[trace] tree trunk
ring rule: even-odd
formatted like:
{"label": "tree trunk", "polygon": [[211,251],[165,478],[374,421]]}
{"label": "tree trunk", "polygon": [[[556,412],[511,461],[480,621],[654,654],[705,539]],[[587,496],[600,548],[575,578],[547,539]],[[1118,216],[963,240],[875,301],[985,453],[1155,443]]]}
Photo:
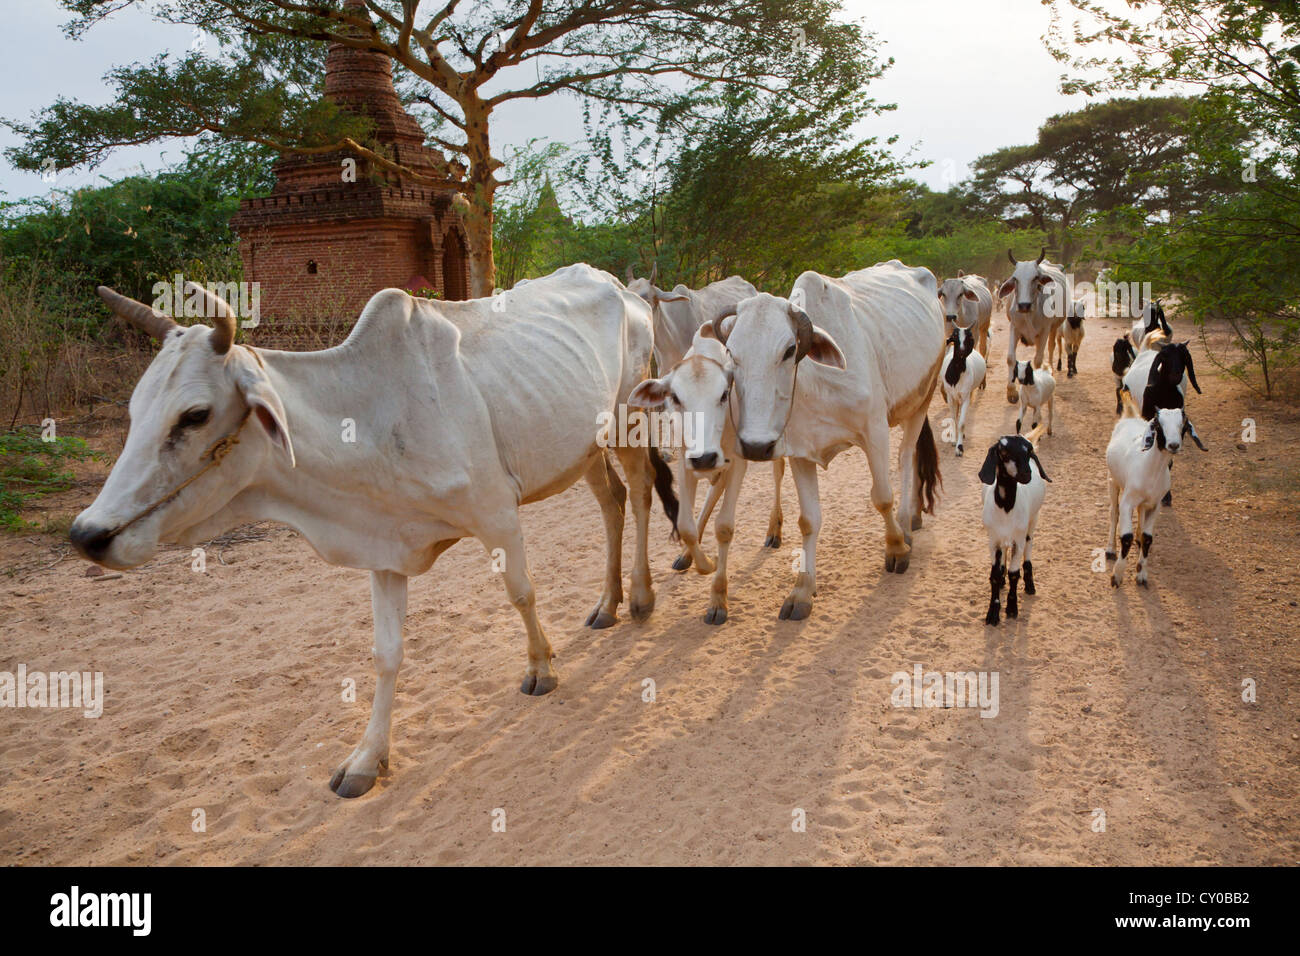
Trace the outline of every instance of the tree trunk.
{"label": "tree trunk", "polygon": [[491,157],[488,112],[480,102],[465,107],[468,167],[467,176],[467,194],[468,206],[463,213],[466,231],[470,271],[469,295],[473,298],[491,297],[495,289],[496,275],[493,247],[493,202],[498,183],[494,172],[501,164]]}

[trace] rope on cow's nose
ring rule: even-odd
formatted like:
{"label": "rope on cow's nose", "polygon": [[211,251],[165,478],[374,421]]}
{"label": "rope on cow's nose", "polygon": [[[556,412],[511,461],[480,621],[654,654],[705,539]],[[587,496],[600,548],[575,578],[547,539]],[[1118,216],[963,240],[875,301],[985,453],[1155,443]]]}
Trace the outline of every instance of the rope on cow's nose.
{"label": "rope on cow's nose", "polygon": [[239,441],[239,435],[250,416],[252,409],[250,405],[245,411],[238,425],[233,431],[214,442],[205,452],[202,458],[207,459],[207,463],[193,475],[178,485],[168,494],[120,525],[108,532],[108,537],[114,537],[174,499],[187,487],[211,469],[217,467]]}

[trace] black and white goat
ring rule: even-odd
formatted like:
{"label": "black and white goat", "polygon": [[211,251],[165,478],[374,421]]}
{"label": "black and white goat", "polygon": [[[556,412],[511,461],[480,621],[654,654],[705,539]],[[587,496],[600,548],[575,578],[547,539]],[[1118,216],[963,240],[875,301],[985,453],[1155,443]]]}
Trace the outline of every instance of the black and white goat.
{"label": "black and white goat", "polygon": [[[1081,298],[1071,303],[1064,325],[1061,330],[1061,337],[1065,347],[1067,370],[1067,377],[1074,377],[1077,373],[1077,357],[1085,334],[1084,329],[1084,321],[1087,309],[1086,300]],[[1057,371],[1060,371],[1060,359],[1058,355]]]}
{"label": "black and white goat", "polygon": [[1132,326],[1129,337],[1135,348],[1141,348],[1144,339],[1151,333],[1158,330],[1163,331],[1167,337],[1172,338],[1172,331],[1166,319],[1164,311],[1158,300],[1147,303],[1143,308],[1142,315]]}
{"label": "black and white goat", "polygon": [[994,625],[999,623],[1001,608],[1001,589],[1008,575],[1010,584],[1005,614],[1010,619],[1018,616],[1017,591],[1022,569],[1024,574],[1025,594],[1035,594],[1031,556],[1032,540],[1045,494],[1045,484],[1049,481],[1036,454],[1034,443],[1042,431],[1041,426],[1025,436],[1003,436],[989,450],[978,476],[983,486],[983,523],[988,533],[991,565],[990,577],[991,596],[985,624]]}
{"label": "black and white goat", "polygon": [[955,453],[959,458],[964,452],[965,428],[975,388],[983,386],[987,368],[985,358],[976,348],[976,337],[973,329],[958,327],[953,330],[947,341],[949,345],[941,370],[941,381],[944,397],[949,407],[955,430]]}
{"label": "black and white goat", "polygon": [[[1124,573],[1125,563],[1135,539],[1135,525],[1141,528],[1140,550],[1137,568],[1137,584],[1147,586],[1147,566],[1155,524],[1162,498],[1171,486],[1170,469],[1173,456],[1180,450],[1184,437],[1190,436],[1201,449],[1206,450],[1183,408],[1158,408],[1150,421],[1142,417],[1130,394],[1124,393],[1124,415],[1115,424],[1106,454],[1109,476],[1110,510],[1110,531],[1106,556],[1113,561],[1111,585],[1118,588]],[[1117,535],[1121,551],[1115,553]]]}
{"label": "black and white goat", "polygon": [[[1149,421],[1153,419],[1156,410],[1163,408],[1184,408],[1187,386],[1189,382],[1198,394],[1202,392],[1196,380],[1193,361],[1187,342],[1166,344],[1158,350],[1140,352],[1123,378],[1123,387],[1139,405],[1141,417]],[[1162,501],[1164,505],[1172,505],[1172,493],[1171,488]]]}
{"label": "black and white goat", "polygon": [[1120,336],[1113,345],[1112,370],[1115,376],[1116,384],[1116,415],[1122,414],[1121,392],[1125,383],[1125,376],[1137,355],[1137,351],[1128,336]]}
{"label": "black and white goat", "polygon": [[1035,370],[1030,361],[1019,361],[1014,365],[1015,381],[1020,384],[1019,411],[1016,422],[1017,435],[1021,432],[1023,418],[1027,408],[1032,408],[1034,412],[1032,426],[1037,428],[1044,405],[1047,411],[1046,434],[1051,435],[1053,431],[1055,380],[1049,371],[1045,368]]}

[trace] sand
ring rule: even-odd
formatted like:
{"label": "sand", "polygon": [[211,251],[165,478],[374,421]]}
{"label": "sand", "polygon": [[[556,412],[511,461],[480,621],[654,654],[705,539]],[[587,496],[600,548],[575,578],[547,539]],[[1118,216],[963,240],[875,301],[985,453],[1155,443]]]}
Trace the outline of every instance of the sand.
{"label": "sand", "polygon": [[[1148,591],[1127,580],[1118,592],[1092,566],[1107,531],[1105,448],[1114,418],[1109,353],[1120,323],[1090,319],[1077,379],[1058,381],[1056,434],[1040,443],[1051,484],[1036,538],[1037,597],[1023,598],[1020,619],[986,628],[987,554],[975,474],[989,443],[1015,426],[1004,396],[1006,319],[996,315],[989,387],[977,405],[964,460],[941,446],[944,496],[902,576],[883,573],[883,525],[867,499],[869,477],[862,452],[843,453],[823,476],[819,592],[808,621],[776,620],[791,581],[797,499],[786,475],[786,541],[780,553],[762,549],[771,489],[766,465],[749,470],[732,555],[730,619],[718,629],[703,624],[709,579],[669,569],[676,551],[657,512],[651,551],[658,602],[650,621],[591,632],[582,624],[600,589],[603,548],[598,507],[583,485],[526,510],[524,525],[543,620],[558,654],[560,689],[541,699],[517,691],[525,662],[523,629],[480,545],[462,541],[413,583],[395,711],[391,772],[360,800],[337,799],[326,783],[361,736],[373,691],[368,575],[323,564],[300,537],[281,527],[209,551],[206,573],[192,572],[188,550],[164,550],[148,567],[99,581],[49,537],[6,538],[0,546],[0,668],[102,670],[108,691],[102,718],[65,710],[0,710],[0,862],[30,864],[1247,864],[1295,864],[1300,846],[1297,568],[1296,451],[1300,420],[1290,406],[1263,402],[1198,360],[1204,393],[1188,403],[1209,454],[1187,449],[1175,464],[1174,505],[1158,522]],[[891,674],[923,669],[997,671],[1000,710],[894,708]],[[61,504],[73,511],[94,496],[89,482]],[[1242,418],[1257,420],[1258,443],[1241,442]],[[1257,702],[1241,700],[1245,678],[1257,682]],[[947,417],[937,395],[931,421]]]}

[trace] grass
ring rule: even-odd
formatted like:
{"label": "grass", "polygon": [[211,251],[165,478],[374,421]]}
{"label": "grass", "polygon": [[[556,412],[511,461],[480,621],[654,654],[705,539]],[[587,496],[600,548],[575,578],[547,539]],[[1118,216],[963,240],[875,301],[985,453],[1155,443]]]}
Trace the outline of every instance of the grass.
{"label": "grass", "polygon": [[16,532],[42,530],[42,526],[23,518],[21,512],[31,501],[72,487],[76,478],[68,467],[71,462],[99,457],[79,438],[51,437],[47,440],[38,428],[25,427],[0,433],[0,529]]}

